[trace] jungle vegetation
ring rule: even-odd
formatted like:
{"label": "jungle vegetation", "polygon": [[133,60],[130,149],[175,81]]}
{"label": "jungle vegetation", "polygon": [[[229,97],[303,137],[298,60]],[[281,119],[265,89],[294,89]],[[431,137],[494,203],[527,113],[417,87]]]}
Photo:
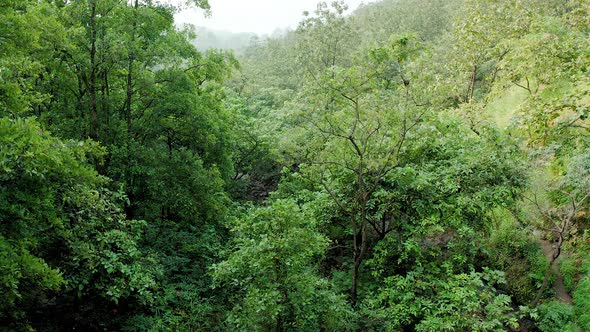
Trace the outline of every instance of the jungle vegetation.
{"label": "jungle vegetation", "polygon": [[211,10],[208,0],[188,0],[180,8],[150,0],[1,0],[0,11],[0,331],[532,331],[590,331],[590,1],[581,0],[381,0],[349,11],[343,2],[321,3],[304,13],[296,30],[256,39],[239,52],[199,46],[199,29],[174,25],[174,13],[189,5]]}

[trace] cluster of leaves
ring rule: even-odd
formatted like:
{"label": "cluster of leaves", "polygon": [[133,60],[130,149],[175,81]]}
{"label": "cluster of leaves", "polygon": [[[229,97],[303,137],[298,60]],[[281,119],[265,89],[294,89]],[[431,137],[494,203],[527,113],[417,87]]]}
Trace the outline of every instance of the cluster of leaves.
{"label": "cluster of leaves", "polygon": [[384,288],[379,295],[367,301],[362,309],[366,316],[364,324],[369,331],[398,331],[411,326],[417,331],[498,331],[503,330],[507,327],[518,327],[517,318],[512,311],[510,304],[511,300],[508,295],[498,294],[495,285],[505,283],[503,272],[487,270],[481,273],[473,272],[461,274],[456,274],[449,271],[438,274],[418,268],[403,276],[388,277],[384,282]]}
{"label": "cluster of leaves", "polygon": [[109,189],[110,183],[87,164],[87,160],[103,153],[95,143],[87,142],[61,141],[52,137],[32,120],[10,120],[5,118],[0,120],[1,164],[1,196],[0,214],[2,222],[1,233],[3,277],[1,286],[5,295],[1,310],[3,318],[21,325],[27,323],[26,311],[30,308],[50,305],[52,295],[59,291],[84,299],[97,297],[108,303],[116,303],[123,299],[146,303],[152,302],[156,274],[151,259],[142,255],[138,248],[138,240],[146,222],[126,220],[121,210],[119,201],[124,194]]}
{"label": "cluster of leaves", "polygon": [[483,245],[489,256],[485,263],[498,270],[505,271],[506,283],[500,287],[513,297],[514,301],[521,305],[526,305],[532,302],[537,292],[537,289],[542,282],[545,272],[548,267],[548,259],[544,257],[541,249],[534,238],[530,237],[527,230],[518,225],[511,212],[503,209],[493,210],[493,218],[496,225],[492,229],[489,240]]}
{"label": "cluster of leaves", "polygon": [[213,275],[220,285],[236,290],[230,301],[235,304],[228,316],[228,324],[231,329],[252,331],[283,330],[309,331],[314,330],[341,331],[353,329],[352,313],[343,296],[335,294],[329,282],[317,274],[317,258],[322,256],[330,241],[317,230],[318,224],[305,210],[301,210],[294,201],[286,200],[277,200],[267,207],[257,208],[235,221],[232,231],[234,233],[233,250],[226,260],[214,266]]}

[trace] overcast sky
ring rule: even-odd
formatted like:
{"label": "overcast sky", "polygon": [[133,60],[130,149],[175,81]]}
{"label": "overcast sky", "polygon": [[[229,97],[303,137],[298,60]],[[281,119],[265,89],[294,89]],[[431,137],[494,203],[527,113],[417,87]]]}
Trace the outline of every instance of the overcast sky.
{"label": "overcast sky", "polygon": [[[302,13],[306,10],[313,12],[319,0],[209,0],[212,10],[212,14],[210,18],[205,18],[202,11],[194,9],[190,10],[186,10],[176,15],[176,23],[189,23],[198,26],[203,26],[217,30],[224,30],[234,32],[253,32],[259,34],[270,34],[278,28],[296,27],[298,22],[302,19]],[[372,2],[371,0],[345,0],[351,9],[355,9],[363,2],[365,3]]]}

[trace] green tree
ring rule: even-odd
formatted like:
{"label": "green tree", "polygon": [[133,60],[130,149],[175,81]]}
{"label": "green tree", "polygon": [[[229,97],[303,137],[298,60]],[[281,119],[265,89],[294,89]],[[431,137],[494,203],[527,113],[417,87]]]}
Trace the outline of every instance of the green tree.
{"label": "green tree", "polygon": [[146,223],[140,221],[126,220],[120,208],[121,201],[124,197],[123,193],[109,190],[109,180],[98,175],[87,163],[94,158],[99,158],[104,152],[91,142],[60,141],[44,131],[32,120],[11,120],[4,118],[0,120],[0,139],[2,143],[0,171],[1,190],[0,219],[1,219],[2,265],[6,267],[7,274],[3,276],[1,286],[6,297],[3,302],[1,315],[16,327],[27,323],[29,309],[46,307],[42,312],[51,320],[51,310],[60,310],[49,300],[56,290],[60,299],[79,299],[80,303],[91,302],[97,297],[110,307],[124,301],[147,303],[153,300],[154,278],[155,271],[148,257],[142,257],[138,249],[138,240]]}
{"label": "green tree", "polygon": [[237,290],[232,299],[237,302],[229,314],[227,322],[231,329],[250,331],[283,331],[288,330],[307,331],[318,330],[337,331],[353,329],[352,314],[343,297],[335,294],[332,290],[329,281],[319,276],[317,272],[317,259],[322,256],[330,241],[317,231],[318,222],[312,219],[305,210],[298,207],[292,200],[277,200],[267,207],[254,209],[242,218],[236,220],[232,230],[235,235],[233,246],[235,249],[226,260],[214,266],[213,273],[215,279],[223,285]]}
{"label": "green tree", "polygon": [[557,260],[561,255],[566,243],[573,240],[580,227],[580,217],[586,215],[590,196],[590,190],[587,189],[590,184],[590,150],[586,150],[573,158],[567,166],[567,171],[563,177],[559,178],[553,186],[546,189],[546,197],[539,197],[539,193],[533,193],[533,197],[528,200],[536,206],[536,211],[540,216],[541,228],[549,232],[554,238],[554,246],[548,267],[542,284],[538,291],[537,295],[531,305],[536,306],[540,301],[551,281],[550,278],[553,266]]}
{"label": "green tree", "polygon": [[372,59],[362,59],[351,65],[341,59],[346,39],[351,32],[342,16],[345,8],[335,2],[334,13],[323,4],[318,5],[317,18],[309,18],[301,24],[298,32],[304,36],[300,47],[306,50],[301,57],[306,65],[309,81],[302,93],[306,96],[299,112],[300,123],[309,129],[303,135],[303,140],[308,140],[308,144],[301,144],[298,153],[303,157],[300,161],[311,166],[312,177],[316,179],[330,195],[343,214],[349,217],[353,263],[351,289],[351,302],[356,304],[360,269],[369,249],[369,227],[374,228],[382,239],[389,230],[370,215],[368,204],[378,188],[381,179],[398,166],[399,156],[411,131],[422,121],[429,108],[416,106],[409,92],[401,68],[392,74],[401,77],[402,84],[381,90],[383,73],[391,74],[388,67],[383,65],[391,56],[400,68],[403,60],[411,57],[410,43],[401,43],[399,49],[382,49],[374,51]]}

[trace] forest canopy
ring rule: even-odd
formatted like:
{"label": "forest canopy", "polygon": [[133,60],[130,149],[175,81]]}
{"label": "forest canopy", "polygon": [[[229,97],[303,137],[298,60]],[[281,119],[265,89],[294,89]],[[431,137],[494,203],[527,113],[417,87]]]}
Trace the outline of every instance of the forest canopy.
{"label": "forest canopy", "polygon": [[0,331],[512,331],[573,332],[590,330],[590,2],[586,0],[381,0],[349,9],[343,1],[323,2],[303,13],[296,29],[269,36],[219,34],[174,22],[174,15],[186,6],[215,11],[206,0],[189,0],[178,6],[151,0],[2,0],[0,12]]}

